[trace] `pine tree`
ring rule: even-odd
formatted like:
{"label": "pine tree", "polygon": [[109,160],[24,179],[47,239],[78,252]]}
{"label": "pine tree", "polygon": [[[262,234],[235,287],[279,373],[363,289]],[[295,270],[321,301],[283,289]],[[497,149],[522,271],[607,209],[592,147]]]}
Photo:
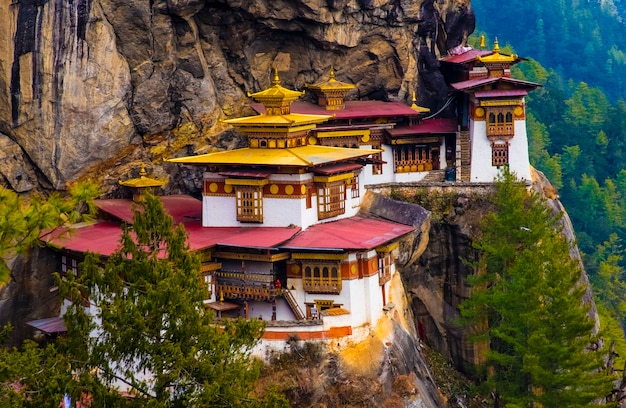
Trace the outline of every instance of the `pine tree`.
{"label": "pine tree", "polygon": [[23,253],[39,242],[42,232],[51,230],[62,225],[74,223],[79,219],[88,219],[95,211],[92,201],[97,195],[97,189],[93,184],[83,183],[70,188],[68,197],[63,197],[59,194],[55,193],[46,198],[38,195],[33,195],[28,198],[24,198],[13,191],[0,186],[0,286],[4,285],[9,279],[10,271],[5,260],[17,254]]}
{"label": "pine tree", "polygon": [[590,304],[582,301],[587,288],[582,276],[580,263],[570,257],[571,245],[561,233],[558,220],[536,194],[527,191],[524,184],[516,181],[514,176],[506,171],[498,180],[493,202],[496,209],[481,222],[482,233],[473,244],[481,253],[481,260],[474,266],[476,274],[470,281],[473,293],[461,306],[466,325],[488,327],[477,339],[489,341],[490,348],[486,360],[488,376],[486,384],[496,393],[498,406],[523,407],[539,404],[543,407],[584,407],[608,394],[611,388],[611,378],[601,371],[603,361],[601,352],[589,352],[589,348],[596,340],[593,335],[595,322],[590,316]]}
{"label": "pine tree", "polygon": [[[178,406],[201,406],[226,407],[247,406],[254,403],[248,397],[250,386],[258,374],[258,366],[250,359],[250,352],[262,333],[262,322],[241,319],[229,320],[214,324],[203,303],[207,289],[201,281],[199,258],[187,249],[185,231],[181,225],[174,227],[170,216],[165,213],[159,199],[147,194],[135,213],[132,226],[125,226],[120,248],[102,264],[100,257],[92,254],[86,258],[75,281],[70,275],[66,283],[60,285],[64,295],[75,300],[66,314],[69,342],[66,349],[78,363],[72,367],[81,381],[88,381],[96,371],[97,386],[90,386],[91,391],[104,398],[103,387],[124,383],[137,398],[130,401],[112,393],[116,406],[132,405],[161,407]],[[84,307],[85,299],[91,304],[89,308]]]}

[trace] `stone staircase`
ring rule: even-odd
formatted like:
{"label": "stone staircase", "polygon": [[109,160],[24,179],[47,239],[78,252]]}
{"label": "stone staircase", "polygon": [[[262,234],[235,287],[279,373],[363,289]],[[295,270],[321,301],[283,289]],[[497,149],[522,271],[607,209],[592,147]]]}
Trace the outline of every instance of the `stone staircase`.
{"label": "stone staircase", "polygon": [[420,181],[425,183],[434,182],[444,182],[445,180],[445,170],[432,170],[428,172],[428,174]]}

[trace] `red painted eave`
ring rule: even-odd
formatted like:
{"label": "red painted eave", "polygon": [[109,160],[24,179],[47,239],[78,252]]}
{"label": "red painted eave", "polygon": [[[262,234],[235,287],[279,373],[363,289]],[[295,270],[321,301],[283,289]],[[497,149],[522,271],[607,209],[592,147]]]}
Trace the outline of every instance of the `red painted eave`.
{"label": "red painted eave", "polygon": [[387,130],[390,136],[394,137],[414,135],[431,134],[445,134],[454,133],[458,130],[457,120],[454,118],[440,118],[436,119],[425,120],[421,123],[417,125],[399,127]]}
{"label": "red painted eave", "polygon": [[524,89],[501,90],[497,90],[480,91],[473,94],[478,98],[483,98],[504,97],[520,97],[528,95],[528,91]]}
{"label": "red painted eave", "polygon": [[[190,221],[183,224],[188,234],[187,242],[191,251],[200,250],[218,245],[262,249],[270,249],[278,247],[300,231],[300,227],[202,227],[201,221]],[[103,222],[74,229],[70,232],[61,234],[60,230],[42,239],[47,243],[56,247],[81,253],[91,252],[106,256],[110,255],[119,248],[122,230],[120,224],[108,222]]]}
{"label": "red painted eave", "polygon": [[[200,219],[202,215],[202,202],[188,195],[172,195],[159,197],[165,210],[173,219],[176,224],[188,219]],[[131,200],[125,199],[110,199],[106,200],[96,200],[95,205],[102,211],[111,215],[120,220],[128,223],[132,223],[134,208],[138,205]]]}
{"label": "red painted eave", "polygon": [[217,245],[247,248],[264,249],[271,249],[276,248],[287,241],[301,230],[299,227],[202,227],[200,222],[184,223],[185,228],[189,235],[188,242],[191,250],[197,250],[210,247]]}
{"label": "red painted eave", "polygon": [[485,56],[493,53],[489,50],[481,50],[471,49],[467,51],[459,54],[449,56],[441,59],[440,61],[442,62],[456,64],[466,64],[469,62],[476,60],[476,57],[481,56]]}
{"label": "red painted eave", "polygon": [[[327,110],[322,107],[308,102],[296,101],[291,104],[291,112],[301,114],[328,115],[334,115],[334,119],[348,119],[371,118],[371,119],[385,117],[415,117],[421,115],[407,105],[397,102],[371,101],[345,101],[345,109],[337,110]],[[250,106],[260,114],[264,114],[265,110],[264,105],[257,103],[252,103]]]}
{"label": "red painted eave", "polygon": [[378,219],[372,219],[356,216],[350,218],[314,225],[301,232],[281,248],[296,250],[369,250],[385,244],[413,231],[414,227]]}
{"label": "red painted eave", "polygon": [[504,83],[518,87],[517,90],[522,89],[531,90],[541,86],[541,84],[536,83],[517,79],[508,77],[485,77],[483,78],[477,78],[459,82],[450,85],[455,89],[461,91],[469,91],[473,89],[487,84]]}

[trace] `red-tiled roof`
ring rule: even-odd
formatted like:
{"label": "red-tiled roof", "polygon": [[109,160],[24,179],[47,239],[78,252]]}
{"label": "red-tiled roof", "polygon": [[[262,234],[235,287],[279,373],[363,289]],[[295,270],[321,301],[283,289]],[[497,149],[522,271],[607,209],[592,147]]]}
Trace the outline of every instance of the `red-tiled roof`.
{"label": "red-tiled roof", "polygon": [[[334,115],[334,119],[352,119],[365,118],[388,117],[412,117],[421,115],[409,106],[399,102],[388,102],[371,100],[373,101],[345,101],[345,109],[329,111],[324,108],[312,103],[302,101],[298,101],[291,103],[291,113],[322,115]],[[252,103],[250,106],[256,111],[261,114],[265,114],[265,109],[263,105],[258,103]]]}
{"label": "red-tiled roof", "polygon": [[449,56],[441,59],[442,62],[457,64],[464,64],[476,59],[477,56],[483,56],[488,55],[493,52],[489,50],[481,50],[471,49],[461,54],[453,55]]}
{"label": "red-tiled roof", "polygon": [[470,90],[484,85],[497,83],[502,82],[515,85],[527,89],[534,89],[542,85],[536,83],[517,79],[508,77],[486,77],[484,78],[477,78],[459,82],[451,84],[454,89],[464,91]]}
{"label": "red-tiled roof", "polygon": [[[175,223],[179,223],[190,218],[201,218],[202,214],[202,202],[188,195],[172,195],[159,197],[166,212],[171,215]],[[111,199],[107,200],[96,200],[95,205],[103,211],[119,219],[128,223],[132,223],[134,204],[133,200],[123,199]]]}
{"label": "red-tiled roof", "polygon": [[[267,249],[276,248],[300,231],[300,227],[202,227],[201,221],[188,221],[183,224],[188,234],[188,242],[191,251],[204,249],[218,245]],[[44,238],[44,241],[52,245],[81,253],[92,252],[107,256],[111,255],[119,247],[122,229],[118,223],[102,222],[72,230],[72,232],[61,235],[59,231]]]}
{"label": "red-tiled roof", "polygon": [[25,323],[45,333],[50,334],[66,332],[67,330],[63,317],[51,317],[53,318],[48,318],[30,321]]}
{"label": "red-tiled roof", "polygon": [[120,245],[120,240],[122,231],[119,223],[110,222],[101,222],[95,224],[74,228],[69,232],[65,229],[59,229],[41,238],[45,242],[54,246],[65,249],[82,253],[88,252],[95,252],[107,256],[114,252]]}
{"label": "red-tiled roof", "polygon": [[191,250],[197,250],[217,245],[266,249],[276,248],[291,238],[301,230],[299,227],[202,227],[200,222],[184,223],[189,236],[188,241]]}
{"label": "red-tiled roof", "polygon": [[397,127],[386,131],[393,137],[423,134],[436,134],[455,133],[458,128],[457,122],[455,118],[438,118],[436,119],[428,119],[417,125],[409,126]]}
{"label": "red-tiled roof", "polygon": [[297,235],[282,247],[286,249],[301,250],[368,250],[385,244],[414,230],[414,227],[378,219],[372,219],[357,216],[353,217],[311,226]]}

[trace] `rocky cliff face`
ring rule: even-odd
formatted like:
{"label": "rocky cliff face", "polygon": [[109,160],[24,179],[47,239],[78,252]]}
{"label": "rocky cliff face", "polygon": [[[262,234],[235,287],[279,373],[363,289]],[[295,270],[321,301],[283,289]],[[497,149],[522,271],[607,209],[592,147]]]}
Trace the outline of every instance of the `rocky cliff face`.
{"label": "rocky cliff face", "polygon": [[[474,29],[474,17],[467,0],[86,0],[18,0],[0,4],[0,62],[0,183],[22,193],[43,188],[63,189],[67,182],[92,176],[111,194],[120,178],[140,163],[154,163],[151,170],[159,177],[174,169],[163,169],[161,159],[183,148],[191,150],[218,143],[223,127],[219,119],[244,113],[247,100],[244,93],[268,86],[271,67],[279,68],[284,83],[295,89],[326,76],[331,65],[337,70],[338,79],[360,84],[357,97],[407,101],[416,90],[420,104],[436,110],[443,102],[446,92],[436,61],[441,53],[463,42]],[[230,133],[226,133],[226,147],[241,143]],[[169,188],[185,190],[195,186],[183,183]],[[185,174],[174,178],[184,181]]]}

